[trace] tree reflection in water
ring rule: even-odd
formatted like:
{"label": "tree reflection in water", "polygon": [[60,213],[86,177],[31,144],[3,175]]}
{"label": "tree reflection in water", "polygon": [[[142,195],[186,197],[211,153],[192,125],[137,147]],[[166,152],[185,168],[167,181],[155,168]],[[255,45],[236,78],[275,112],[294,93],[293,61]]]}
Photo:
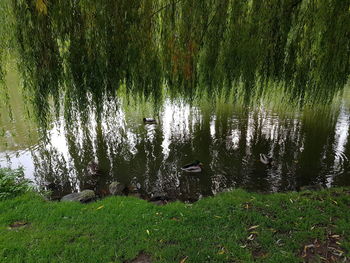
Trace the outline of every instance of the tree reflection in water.
{"label": "tree reflection in water", "polygon": [[[144,196],[165,195],[170,198],[185,200],[196,200],[202,196],[212,195],[232,187],[242,187],[250,190],[268,192],[291,190],[299,190],[301,186],[318,184],[323,186],[348,185],[350,182],[347,176],[349,169],[347,156],[350,148],[347,142],[349,125],[349,112],[344,106],[337,112],[324,111],[299,113],[282,117],[272,112],[261,108],[257,110],[248,110],[228,109],[216,112],[210,112],[184,102],[167,100],[158,117],[159,121],[157,125],[143,125],[141,111],[123,110],[123,107],[107,107],[98,123],[92,118],[87,122],[78,121],[73,125],[65,125],[63,120],[52,129],[50,145],[41,145],[33,152],[35,167],[35,178],[40,185],[47,185],[54,182],[58,187],[57,193],[62,194],[78,189],[94,189],[101,195],[108,194],[108,183],[117,180],[126,184],[138,184]],[[189,174],[179,170],[183,165],[197,159],[204,163],[204,170],[198,174]],[[259,162],[259,153],[271,154],[274,162],[270,167]],[[93,160],[98,163],[99,175],[93,179],[88,172],[89,163]]]}

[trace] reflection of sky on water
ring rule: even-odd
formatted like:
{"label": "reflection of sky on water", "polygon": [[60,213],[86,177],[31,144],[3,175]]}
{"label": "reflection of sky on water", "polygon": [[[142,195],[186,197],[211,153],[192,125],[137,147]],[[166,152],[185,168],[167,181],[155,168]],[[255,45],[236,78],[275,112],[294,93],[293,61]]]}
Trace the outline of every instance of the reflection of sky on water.
{"label": "reflection of sky on water", "polygon": [[18,168],[23,167],[25,168],[24,173],[25,171],[25,176],[31,180],[34,180],[34,164],[32,158],[31,152],[30,151],[22,150],[24,151],[12,152],[6,152],[0,153],[0,167],[9,167],[14,169]]}
{"label": "reflection of sky on water", "polygon": [[[349,170],[347,155],[349,151],[348,139],[349,121],[349,112],[343,106],[334,122],[331,118],[326,125],[308,128],[307,121],[297,114],[295,118],[281,117],[263,108],[253,111],[235,111],[224,117],[213,112],[205,113],[198,108],[181,101],[166,100],[157,119],[158,125],[143,125],[142,120],[142,113],[123,111],[121,107],[107,107],[100,126],[93,117],[86,124],[78,117],[74,126],[66,126],[63,119],[53,125],[50,135],[50,143],[44,146],[38,145],[17,152],[9,151],[0,153],[0,165],[14,168],[24,166],[26,176],[40,183],[46,184],[53,180],[60,182],[63,173],[72,189],[86,187],[86,166],[89,161],[94,160],[99,162],[104,172],[104,185],[113,180],[137,181],[146,192],[166,193],[172,191],[177,195],[184,195],[195,191],[197,198],[202,195],[214,194],[230,187],[244,187],[249,189],[266,191],[293,190],[305,184],[320,183],[329,186],[336,184],[344,185],[350,183],[347,175]],[[204,170],[200,176],[190,176],[180,171],[180,166],[198,158],[205,163]],[[272,154],[274,161],[273,166],[264,166],[259,161],[259,153]],[[15,144],[15,138],[9,137],[8,144]]]}
{"label": "reflection of sky on water", "polygon": [[[335,173],[339,173],[344,172],[344,168],[346,163],[348,162],[348,158],[345,153],[346,149],[345,146],[347,145],[348,139],[349,133],[348,135],[349,129],[349,112],[342,107],[336,123],[334,139],[333,147],[333,151],[335,155],[334,166],[333,164],[333,169]],[[327,186],[331,186],[331,183],[332,185],[334,179],[334,175],[330,174],[327,178]]]}

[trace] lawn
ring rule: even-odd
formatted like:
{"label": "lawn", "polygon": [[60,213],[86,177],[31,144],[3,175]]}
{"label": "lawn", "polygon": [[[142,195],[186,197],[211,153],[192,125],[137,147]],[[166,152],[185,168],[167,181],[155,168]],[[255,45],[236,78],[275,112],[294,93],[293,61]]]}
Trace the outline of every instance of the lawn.
{"label": "lawn", "polygon": [[205,198],[193,204],[176,202],[163,206],[158,206],[137,198],[116,196],[87,204],[67,202],[54,202],[46,201],[36,193],[29,193],[0,201],[0,262],[21,262],[25,263],[56,262],[82,262],[86,263],[107,262],[263,262],[349,262],[350,240],[350,190],[345,188],[335,188],[316,192],[298,192],[270,194],[262,194],[250,193],[240,189],[220,194],[215,197]]}

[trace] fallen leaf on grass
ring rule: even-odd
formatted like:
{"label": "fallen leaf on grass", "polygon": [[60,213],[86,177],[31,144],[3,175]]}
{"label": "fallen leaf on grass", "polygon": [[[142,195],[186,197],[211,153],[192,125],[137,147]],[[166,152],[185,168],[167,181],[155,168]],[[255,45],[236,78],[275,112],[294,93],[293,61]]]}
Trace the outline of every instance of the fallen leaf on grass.
{"label": "fallen leaf on grass", "polygon": [[304,255],[301,257],[305,257],[306,256],[306,252],[309,248],[313,248],[316,246],[313,244],[308,244],[310,245],[305,245],[304,248]]}
{"label": "fallen leaf on grass", "polygon": [[99,210],[105,207],[104,206],[103,204],[101,207],[100,205],[97,209],[96,207],[96,210]]}
{"label": "fallen leaf on grass", "polygon": [[147,228],[146,232],[149,236],[150,234],[150,232]]}
{"label": "fallen leaf on grass", "polygon": [[185,263],[188,258],[188,256],[187,256],[181,260],[180,263]]}
{"label": "fallen leaf on grass", "polygon": [[335,255],[340,256],[344,254],[344,251],[337,249],[333,247],[329,246],[328,249],[332,251],[334,252],[332,253],[336,252]]}
{"label": "fallen leaf on grass", "polygon": [[255,235],[254,234],[250,234],[252,235],[249,235],[247,239],[251,241],[255,239]]}
{"label": "fallen leaf on grass", "polygon": [[220,216],[214,215],[215,218],[223,218]]}
{"label": "fallen leaf on grass", "polygon": [[261,225],[253,225],[255,226],[251,226],[248,230],[249,231],[253,230],[259,227]]}
{"label": "fallen leaf on grass", "polygon": [[278,245],[279,246],[283,246],[283,240],[279,239],[276,241],[277,246]]}
{"label": "fallen leaf on grass", "polygon": [[227,251],[225,247],[223,246],[219,246],[220,249],[219,250],[217,253],[218,255],[222,255],[226,253],[227,253]]}

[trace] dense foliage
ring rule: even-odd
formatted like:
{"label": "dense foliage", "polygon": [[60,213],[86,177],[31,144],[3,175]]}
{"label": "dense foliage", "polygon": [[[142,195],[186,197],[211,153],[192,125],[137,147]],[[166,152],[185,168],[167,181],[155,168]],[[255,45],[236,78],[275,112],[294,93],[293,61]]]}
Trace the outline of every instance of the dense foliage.
{"label": "dense foliage", "polygon": [[23,169],[19,169],[13,170],[6,168],[0,168],[0,200],[2,200],[10,197],[14,197],[22,194],[26,192],[30,189],[30,182],[29,180],[24,178],[24,176]]}
{"label": "dense foliage", "polygon": [[0,15],[0,20],[12,21],[7,33],[13,42],[19,56],[19,64],[27,94],[36,107],[37,116],[45,122],[49,106],[49,97],[54,98],[57,108],[63,95],[67,113],[73,105],[83,112],[92,101],[98,111],[103,106],[102,100],[114,96],[120,87],[126,87],[127,92],[152,96],[159,100],[165,83],[172,94],[181,94],[190,99],[198,92],[234,91],[246,98],[263,95],[268,87],[282,86],[294,101],[330,101],[333,95],[343,87],[349,76],[350,40],[350,0],[244,0],[210,0],[206,1],[190,0],[130,0],[102,1],[22,0],[12,1],[8,0],[3,5],[7,7]]}

